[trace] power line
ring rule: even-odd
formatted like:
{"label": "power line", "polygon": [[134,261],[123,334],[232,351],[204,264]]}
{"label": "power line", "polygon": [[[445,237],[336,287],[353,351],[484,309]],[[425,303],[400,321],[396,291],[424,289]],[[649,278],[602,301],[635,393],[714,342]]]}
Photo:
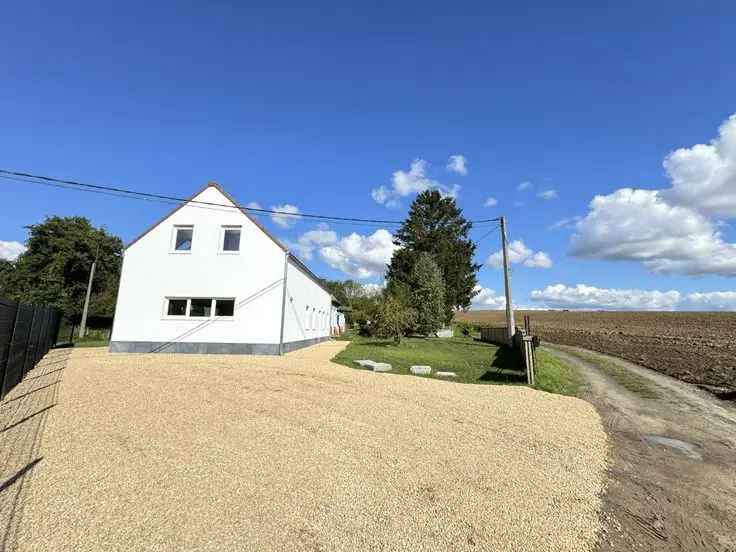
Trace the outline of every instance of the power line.
{"label": "power line", "polygon": [[[86,183],[4,169],[0,169],[0,177],[5,179],[38,184],[45,184],[61,188],[100,193],[107,195],[171,203],[186,203],[221,208],[236,208],[250,213],[270,216],[275,215],[284,217],[301,218],[334,222],[365,224],[402,225],[404,221],[373,219],[367,219],[305,213],[294,214],[281,211],[242,206],[237,204],[233,205],[225,205],[197,200],[193,200],[160,194],[144,192],[117,187]],[[499,221],[499,218],[470,221],[473,225]]]}

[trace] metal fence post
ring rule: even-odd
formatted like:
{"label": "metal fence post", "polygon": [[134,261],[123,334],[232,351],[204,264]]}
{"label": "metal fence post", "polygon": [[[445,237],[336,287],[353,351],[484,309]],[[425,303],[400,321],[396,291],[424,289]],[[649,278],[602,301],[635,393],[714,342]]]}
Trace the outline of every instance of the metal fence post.
{"label": "metal fence post", "polygon": [[2,373],[0,379],[0,400],[4,397],[6,393],[5,389],[7,370],[10,358],[10,354],[13,341],[18,320],[18,315],[20,310],[18,302],[15,305],[15,314],[13,318],[13,324],[10,332],[10,336],[7,345],[7,351],[5,360],[2,366]]}

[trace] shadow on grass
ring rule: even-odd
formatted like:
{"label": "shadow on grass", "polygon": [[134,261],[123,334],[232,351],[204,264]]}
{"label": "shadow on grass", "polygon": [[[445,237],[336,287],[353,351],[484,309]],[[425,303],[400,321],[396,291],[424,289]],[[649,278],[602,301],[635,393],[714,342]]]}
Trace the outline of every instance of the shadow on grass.
{"label": "shadow on grass", "polygon": [[481,381],[505,383],[527,383],[526,374],[520,369],[520,359],[517,351],[508,347],[500,346],[497,350],[495,355],[491,364],[491,368],[478,378]]}

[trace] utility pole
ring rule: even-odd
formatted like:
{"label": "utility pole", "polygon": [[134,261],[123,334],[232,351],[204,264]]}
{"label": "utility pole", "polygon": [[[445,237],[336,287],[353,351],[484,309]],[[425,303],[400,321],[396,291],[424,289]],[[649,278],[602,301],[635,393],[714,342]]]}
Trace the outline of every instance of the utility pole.
{"label": "utility pole", "polygon": [[86,328],[86,324],[91,291],[96,265],[98,259],[99,253],[99,245],[98,243],[95,258],[92,264],[89,277],[85,300],[83,310],[80,327],[78,335],[80,339],[85,336]]}
{"label": "utility pole", "polygon": [[506,318],[508,338],[511,344],[515,331],[515,326],[511,290],[509,267],[509,260],[506,227],[506,217],[502,216],[500,219],[500,224],[502,244],[504,271],[504,277],[506,304]]}

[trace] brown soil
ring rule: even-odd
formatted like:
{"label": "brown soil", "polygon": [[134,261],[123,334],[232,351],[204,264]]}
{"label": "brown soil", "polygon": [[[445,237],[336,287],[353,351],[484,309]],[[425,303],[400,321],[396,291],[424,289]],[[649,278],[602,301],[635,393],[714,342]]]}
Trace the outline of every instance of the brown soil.
{"label": "brown soil", "polygon": [[[523,314],[530,314],[533,332],[546,342],[576,346],[616,356],[702,387],[723,398],[736,398],[736,313],[650,312],[533,311],[525,312],[517,311],[517,325],[521,323]],[[478,324],[504,324],[503,311],[472,311],[457,315],[457,320]]]}
{"label": "brown soil", "polygon": [[598,546],[599,552],[628,552],[632,550],[691,552],[703,550],[721,552],[736,552],[736,409],[728,402],[721,401],[698,389],[668,377],[621,360],[571,347],[547,346],[548,350],[579,371],[588,383],[583,396],[595,406],[602,418],[612,447],[607,487],[603,499],[603,530]]}

